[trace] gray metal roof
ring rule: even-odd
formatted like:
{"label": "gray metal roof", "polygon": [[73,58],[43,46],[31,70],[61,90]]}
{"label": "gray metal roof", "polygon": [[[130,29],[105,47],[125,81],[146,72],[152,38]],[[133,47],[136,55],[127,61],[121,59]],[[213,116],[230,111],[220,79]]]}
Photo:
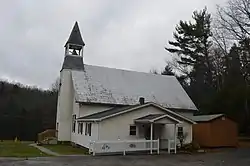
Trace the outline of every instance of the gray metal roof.
{"label": "gray metal roof", "polygon": [[72,30],[69,38],[65,45],[65,47],[68,43],[73,44],[84,46],[85,46],[85,44],[82,38],[79,27],[77,22],[75,22],[75,24]]}
{"label": "gray metal roof", "polygon": [[79,70],[84,70],[83,58],[80,56],[67,55],[64,57],[64,61],[63,64],[62,69],[66,69]]}
{"label": "gray metal roof", "polygon": [[108,116],[113,115],[120,112],[133,108],[138,106],[139,105],[136,105],[132,106],[126,106],[116,107],[100,112],[96,113],[86,116],[78,118],[78,120],[95,120],[103,118]]}
{"label": "gray metal roof", "polygon": [[224,116],[224,114],[215,114],[213,115],[204,115],[194,116],[188,117],[191,119],[196,122],[205,122],[213,120],[218,118]]}
{"label": "gray metal roof", "polygon": [[138,104],[140,97],[144,97],[146,102],[152,102],[163,105],[164,107],[171,108],[175,108],[193,110],[198,110],[194,104],[182,87],[178,81],[174,76],[166,76],[140,72],[130,71],[118,69],[88,65],[84,65],[84,71],[72,71],[72,75],[73,83],[76,94],[76,99],[78,102],[91,103],[111,104],[124,105],[133,105]]}
{"label": "gray metal roof", "polygon": [[136,119],[136,121],[139,120],[143,120],[147,121],[148,120],[149,121],[160,117],[166,114],[150,114],[145,116],[144,116],[140,118]]}

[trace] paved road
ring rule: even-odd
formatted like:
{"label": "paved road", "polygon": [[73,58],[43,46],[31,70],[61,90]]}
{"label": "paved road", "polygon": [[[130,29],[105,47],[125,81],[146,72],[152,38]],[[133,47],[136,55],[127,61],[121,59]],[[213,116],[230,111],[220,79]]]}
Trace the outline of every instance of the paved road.
{"label": "paved road", "polygon": [[93,156],[73,157],[62,157],[40,158],[35,158],[26,160],[22,159],[8,158],[0,158],[0,165],[3,166],[45,166],[43,165],[50,166],[71,166],[69,165],[78,166],[250,166],[250,149],[240,149],[236,150],[229,150],[225,152],[204,154],[192,155],[154,155],[156,156],[144,155],[112,156],[99,156],[91,157]]}

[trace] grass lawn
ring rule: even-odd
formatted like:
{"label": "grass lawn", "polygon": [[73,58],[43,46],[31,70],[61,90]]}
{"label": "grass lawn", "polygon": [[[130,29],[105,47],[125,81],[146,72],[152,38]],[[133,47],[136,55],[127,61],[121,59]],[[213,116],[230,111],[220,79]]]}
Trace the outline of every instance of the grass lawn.
{"label": "grass lawn", "polygon": [[39,150],[33,147],[29,146],[32,142],[22,142],[6,141],[2,141],[4,142],[0,142],[0,157],[37,157],[48,156],[48,155],[43,153]]}
{"label": "grass lawn", "polygon": [[73,155],[88,154],[88,149],[83,148],[79,147],[74,147],[70,145],[56,144],[58,145],[43,145],[43,147],[44,147],[51,150],[51,151],[55,152],[59,154],[66,155]]}

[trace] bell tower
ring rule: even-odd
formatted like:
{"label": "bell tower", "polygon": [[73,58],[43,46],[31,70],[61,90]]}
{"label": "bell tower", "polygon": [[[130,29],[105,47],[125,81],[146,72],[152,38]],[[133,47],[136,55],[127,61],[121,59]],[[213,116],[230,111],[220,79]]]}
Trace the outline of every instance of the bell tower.
{"label": "bell tower", "polygon": [[80,30],[77,22],[75,22],[74,26],[69,37],[69,38],[65,44],[65,54],[63,63],[61,71],[64,69],[77,70],[84,70],[83,55],[83,51],[85,44],[82,38]]}
{"label": "bell tower", "polygon": [[72,30],[69,38],[64,47],[65,47],[65,56],[69,55],[76,56],[81,56],[82,58],[83,54],[83,49],[85,45],[85,44],[82,38],[79,27],[77,22],[75,22],[75,24]]}
{"label": "bell tower", "polygon": [[66,43],[64,47],[65,47],[65,54],[63,64],[60,73],[60,81],[58,94],[57,111],[56,123],[57,129],[57,133],[58,141],[72,141],[71,138],[74,133],[72,130],[72,122],[73,112],[74,106],[73,108],[73,103],[75,103],[74,98],[74,91],[72,81],[72,71],[84,71],[83,54],[83,49],[85,45],[85,44],[82,38],[79,27],[77,22],[76,22]]}

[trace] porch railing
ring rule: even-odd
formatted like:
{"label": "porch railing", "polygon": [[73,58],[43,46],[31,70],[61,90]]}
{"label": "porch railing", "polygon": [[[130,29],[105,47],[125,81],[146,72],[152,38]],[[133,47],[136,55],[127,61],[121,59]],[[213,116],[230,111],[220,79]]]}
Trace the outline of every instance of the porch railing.
{"label": "porch railing", "polygon": [[176,153],[176,141],[174,140],[169,139],[168,142],[168,153],[172,153],[170,152]]}
{"label": "porch railing", "polygon": [[157,140],[126,140],[120,141],[122,140],[112,141],[91,141],[90,144],[89,149],[89,153],[91,153],[94,155],[98,153],[123,153],[123,155],[126,155],[126,152],[146,151],[150,151],[151,155],[153,152],[153,151],[157,152],[159,155],[159,150],[160,146],[159,143],[159,139]]}

